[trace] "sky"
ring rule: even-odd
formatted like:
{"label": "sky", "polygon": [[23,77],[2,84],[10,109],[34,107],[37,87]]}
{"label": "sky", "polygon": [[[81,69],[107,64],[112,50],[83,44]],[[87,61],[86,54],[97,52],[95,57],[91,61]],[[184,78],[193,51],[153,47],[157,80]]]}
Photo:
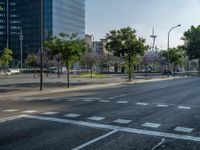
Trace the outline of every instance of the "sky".
{"label": "sky", "polygon": [[167,35],[170,28],[181,23],[181,27],[175,29],[171,32],[170,41],[170,47],[175,47],[184,43],[181,39],[183,35],[184,31],[188,30],[193,24],[195,26],[200,25],[200,0],[86,0],[86,34],[93,34],[96,40],[98,40],[105,37],[106,33],[113,29],[118,29],[129,26],[137,30],[137,35],[146,39],[146,43],[150,45],[152,44],[152,39],[149,37],[152,33],[152,28],[155,27],[155,34],[158,36],[156,40],[156,46],[160,49],[167,49]]}

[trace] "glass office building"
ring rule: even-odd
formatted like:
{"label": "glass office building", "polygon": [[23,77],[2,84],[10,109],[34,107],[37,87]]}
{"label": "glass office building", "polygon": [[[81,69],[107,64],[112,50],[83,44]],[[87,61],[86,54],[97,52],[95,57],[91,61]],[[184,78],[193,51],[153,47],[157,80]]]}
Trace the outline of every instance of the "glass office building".
{"label": "glass office building", "polygon": [[[34,53],[38,51],[40,47],[41,19],[40,17],[41,13],[41,0],[0,0],[0,5],[4,9],[0,11],[0,50],[6,47],[7,42],[9,46],[14,52],[14,57],[19,60],[20,56],[20,44],[19,37],[20,31],[22,28],[24,38],[23,43],[23,49],[24,57],[29,53]],[[57,35],[62,32],[67,34],[76,33],[81,37],[84,37],[85,33],[85,0],[44,0],[44,38],[46,39],[54,35]],[[9,21],[7,23],[7,17]]]}

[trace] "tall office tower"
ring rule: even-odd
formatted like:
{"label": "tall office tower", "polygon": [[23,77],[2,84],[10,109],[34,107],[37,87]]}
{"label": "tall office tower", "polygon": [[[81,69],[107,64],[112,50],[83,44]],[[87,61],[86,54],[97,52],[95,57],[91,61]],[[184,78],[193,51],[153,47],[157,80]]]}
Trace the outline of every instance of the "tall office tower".
{"label": "tall office tower", "polygon": [[[9,43],[9,47],[14,51],[14,58],[20,60],[20,43],[19,36],[22,28],[23,38],[23,54],[24,58],[28,53],[34,53],[38,51],[40,47],[41,27],[41,0],[0,0],[0,6],[4,9],[1,11],[0,9],[0,50],[6,47],[6,43]],[[57,35],[62,32],[68,34],[77,33],[80,37],[84,38],[85,32],[85,0],[44,0],[44,38],[46,39],[52,36]],[[8,17],[8,22],[6,21]]]}

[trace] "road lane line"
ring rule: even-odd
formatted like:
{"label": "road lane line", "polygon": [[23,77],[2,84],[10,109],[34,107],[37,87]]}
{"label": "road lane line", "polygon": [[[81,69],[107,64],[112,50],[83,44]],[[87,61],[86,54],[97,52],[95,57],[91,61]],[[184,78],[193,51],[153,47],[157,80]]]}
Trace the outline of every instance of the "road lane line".
{"label": "road lane line", "polygon": [[117,101],[117,104],[127,104],[129,102],[125,101]]}
{"label": "road lane line", "polygon": [[79,114],[70,113],[71,114],[66,114],[65,117],[74,118],[82,116]]}
{"label": "road lane line", "polygon": [[190,107],[182,106],[178,106],[178,109],[182,109],[189,110],[192,108]]}
{"label": "road lane line", "polygon": [[98,102],[105,103],[109,103],[111,101],[107,100],[101,100]]}
{"label": "road lane line", "polygon": [[85,102],[93,102],[95,100],[91,99],[86,99],[81,101]]}
{"label": "road lane line", "polygon": [[105,119],[105,117],[96,116],[93,116],[88,118],[90,120],[99,121]]}
{"label": "road lane line", "polygon": [[154,150],[155,150],[163,144],[166,140],[164,137],[161,141],[162,142],[160,142],[155,146],[151,149]]}
{"label": "road lane line", "polygon": [[14,120],[17,119],[19,119],[25,117],[25,115],[19,115],[10,117],[5,118],[1,118],[0,120],[0,124],[1,123]]}
{"label": "road lane line", "polygon": [[24,117],[26,118],[39,120],[46,121],[58,122],[60,123],[76,125],[89,127],[97,129],[112,130],[118,130],[124,132],[136,134],[146,135],[158,137],[169,138],[182,140],[191,141],[200,142],[200,137],[186,135],[180,134],[176,134],[164,132],[155,131],[149,130],[145,130],[133,128],[119,126],[113,125],[109,125],[97,123],[86,122],[84,121],[79,121],[64,119],[55,118],[51,117],[45,117],[30,115],[25,115]]}
{"label": "road lane line", "polygon": [[195,129],[191,128],[179,127],[177,127],[173,130],[175,131],[189,133],[190,133]]}
{"label": "road lane line", "polygon": [[127,124],[131,122],[132,120],[119,119],[118,119],[114,121],[114,123]]}
{"label": "road lane line", "polygon": [[3,112],[7,112],[11,113],[12,112],[16,112],[20,110],[16,109],[6,109],[8,110],[3,110]]}
{"label": "road lane line", "polygon": [[78,98],[76,99],[83,100],[101,100],[103,98],[96,98],[88,97],[84,97],[82,98]]}
{"label": "road lane line", "polygon": [[136,105],[146,106],[150,104],[146,103],[142,103],[138,102],[140,103],[136,103]]}
{"label": "road lane line", "polygon": [[45,112],[41,114],[45,115],[54,115],[59,113],[57,112]]}
{"label": "road lane line", "polygon": [[170,106],[168,105],[163,104],[159,104],[155,106],[160,107],[166,108]]}
{"label": "road lane line", "polygon": [[129,95],[127,94],[121,94],[121,95],[108,98],[108,99],[112,100],[113,99],[124,97]]}
{"label": "road lane line", "polygon": [[80,150],[87,147],[88,146],[95,143],[96,142],[97,142],[115,133],[119,131],[118,130],[114,130],[114,131],[109,132],[106,134],[92,140],[88,142],[77,147],[72,149],[73,150]]}
{"label": "road lane line", "polygon": [[27,114],[25,113],[29,114],[36,113],[39,111],[35,110],[25,110],[27,111],[23,111],[21,112]]}
{"label": "road lane line", "polygon": [[161,126],[161,124],[153,123],[147,122],[141,125],[144,127],[157,128]]}

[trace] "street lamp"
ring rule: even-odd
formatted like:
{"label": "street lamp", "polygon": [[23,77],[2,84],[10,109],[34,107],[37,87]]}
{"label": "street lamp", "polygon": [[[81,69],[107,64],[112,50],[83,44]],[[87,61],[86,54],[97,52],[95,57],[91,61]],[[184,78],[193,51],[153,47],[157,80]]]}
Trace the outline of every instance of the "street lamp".
{"label": "street lamp", "polygon": [[20,43],[21,57],[21,70],[23,67],[23,41],[24,37],[23,36],[22,28],[21,26],[20,33],[19,37]]}
{"label": "street lamp", "polygon": [[40,89],[42,92],[43,88],[43,57],[42,59],[43,55],[43,48],[44,34],[44,0],[41,0],[41,11],[40,9],[41,13],[41,21],[40,19],[41,25],[41,40],[40,55]]}
{"label": "street lamp", "polygon": [[170,42],[170,34],[172,30],[176,28],[181,26],[181,24],[180,24],[178,25],[177,25],[171,28],[168,33],[168,44],[167,48],[168,52],[168,78],[170,75],[170,71],[169,73],[170,68],[170,64],[169,60],[170,62],[169,58],[169,54]]}

